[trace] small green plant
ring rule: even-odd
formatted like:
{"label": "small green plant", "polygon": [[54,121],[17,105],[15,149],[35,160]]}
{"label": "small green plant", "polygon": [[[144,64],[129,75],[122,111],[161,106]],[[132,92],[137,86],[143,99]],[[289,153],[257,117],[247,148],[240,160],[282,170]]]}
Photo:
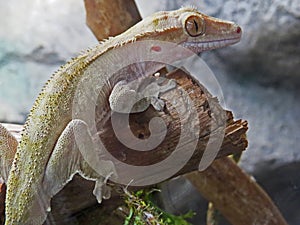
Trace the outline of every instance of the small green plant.
{"label": "small green plant", "polygon": [[145,190],[140,190],[134,193],[130,193],[125,189],[125,202],[129,209],[129,213],[125,220],[124,225],[193,225],[185,220],[188,218],[191,218],[196,213],[192,212],[189,212],[186,214],[178,216],[168,213],[164,211],[154,204],[151,200],[151,196],[154,191],[160,191],[158,190],[147,191]]}

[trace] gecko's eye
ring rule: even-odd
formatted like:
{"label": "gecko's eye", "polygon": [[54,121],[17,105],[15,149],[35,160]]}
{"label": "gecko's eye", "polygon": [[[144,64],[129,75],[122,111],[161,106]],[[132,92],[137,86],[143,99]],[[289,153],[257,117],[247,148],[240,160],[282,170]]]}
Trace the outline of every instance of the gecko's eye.
{"label": "gecko's eye", "polygon": [[198,16],[191,15],[193,16],[188,17],[185,22],[185,28],[187,32],[190,36],[195,37],[201,35],[205,33],[205,23],[204,19]]}

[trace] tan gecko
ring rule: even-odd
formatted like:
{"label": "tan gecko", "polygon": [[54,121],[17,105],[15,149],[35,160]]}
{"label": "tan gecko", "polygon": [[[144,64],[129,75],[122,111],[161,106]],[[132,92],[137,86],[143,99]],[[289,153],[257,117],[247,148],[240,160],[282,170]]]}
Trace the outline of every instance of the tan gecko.
{"label": "tan gecko", "polygon": [[[111,162],[103,160],[93,153],[94,148],[87,123],[73,115],[72,109],[74,102],[74,97],[83,77],[88,78],[100,73],[102,68],[108,66],[104,62],[106,58],[113,49],[122,48],[134,42],[150,40],[171,42],[189,49],[196,53],[222,47],[233,44],[239,41],[241,36],[241,28],[236,24],[204,15],[193,8],[183,8],[173,11],[156,13],[146,18],[125,32],[117,36],[100,43],[95,47],[87,51],[60,68],[46,84],[37,99],[26,121],[20,142],[16,148],[16,140],[6,131],[4,127],[0,126],[1,175],[7,184],[6,209],[6,225],[31,224],[35,225],[43,224],[50,209],[50,199],[69,182],[77,172],[86,179],[95,181],[94,195],[100,203],[103,197],[109,197],[109,193],[105,187],[105,177],[117,175]],[[98,106],[109,101],[112,110],[122,112],[132,111],[131,109],[126,109],[125,101],[140,99],[140,93],[136,92],[134,80],[141,80],[141,75],[133,70],[131,75],[128,71],[118,73],[112,79],[108,73],[99,74],[101,78],[98,85],[102,87],[99,91]],[[174,87],[174,82],[169,82],[168,86],[148,85],[155,88],[150,92],[151,99],[147,99],[132,110],[136,112],[145,110],[151,103],[158,111],[163,107],[163,103],[159,98],[158,94]],[[156,67],[151,63],[151,69],[144,71],[144,77],[150,77],[161,65]],[[103,107],[102,112],[97,112],[104,121],[110,109]],[[75,141],[75,131],[80,131],[82,143]],[[149,50],[160,51],[160,46],[148,46]],[[109,65],[112,69],[115,65]]]}

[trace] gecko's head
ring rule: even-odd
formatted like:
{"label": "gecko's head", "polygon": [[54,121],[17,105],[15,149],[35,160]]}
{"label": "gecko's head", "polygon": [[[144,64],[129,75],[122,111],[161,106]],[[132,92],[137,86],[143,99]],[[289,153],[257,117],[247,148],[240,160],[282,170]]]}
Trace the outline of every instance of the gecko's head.
{"label": "gecko's head", "polygon": [[182,43],[183,46],[186,47],[195,52],[200,52],[213,49],[223,47],[239,42],[242,34],[241,28],[236,24],[231,22],[218,19],[205,15],[191,9],[186,9],[186,12],[179,17],[181,21],[183,30],[187,38]]}
{"label": "gecko's head", "polygon": [[[157,40],[168,41],[179,44],[191,50],[196,53],[226,46],[239,42],[242,32],[241,28],[235,23],[214,18],[201,13],[194,8],[182,8],[178,10],[166,12],[160,12],[156,13],[152,16],[147,18],[147,26],[151,29],[148,33],[149,35],[147,39],[155,38]],[[141,28],[142,30],[145,26]]]}

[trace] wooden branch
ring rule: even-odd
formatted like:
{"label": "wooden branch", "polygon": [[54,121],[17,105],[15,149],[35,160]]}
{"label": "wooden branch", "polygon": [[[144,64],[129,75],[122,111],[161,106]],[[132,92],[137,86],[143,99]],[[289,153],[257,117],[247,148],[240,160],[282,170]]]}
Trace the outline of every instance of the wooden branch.
{"label": "wooden branch", "polygon": [[203,172],[195,172],[185,175],[189,180],[207,200],[211,201],[214,205],[227,219],[232,225],[287,225],[287,224],[280,212],[269,197],[264,191],[255,181],[255,180],[241,170],[230,158],[225,157],[214,161],[210,167]]}
{"label": "wooden branch", "polygon": [[[150,135],[148,125],[150,119],[158,116],[163,119],[168,128],[168,133],[163,143],[152,151],[140,152],[133,151],[122,144],[116,137],[110,120],[105,124],[101,138],[108,151],[118,159],[126,163],[138,165],[148,165],[160,161],[171,154],[175,147],[180,135],[180,120],[176,106],[168,103],[165,112],[159,112],[151,108],[144,112],[130,115],[130,124],[131,130],[137,137],[146,138]],[[93,182],[87,181],[76,176],[75,179],[62,190],[52,201],[52,212],[48,218],[56,222],[65,221],[69,223],[74,219],[74,214],[77,221],[85,221],[81,224],[90,224],[94,221],[107,221],[102,224],[121,224],[124,219],[117,216],[119,211],[118,208],[123,204],[122,199],[118,191],[120,187],[114,184],[112,198],[104,201],[101,205],[97,204],[93,195],[92,197]],[[214,131],[218,130],[219,126],[218,121],[211,121],[210,107],[215,108],[214,109],[215,114],[223,110],[216,100],[207,92],[205,88],[193,80],[188,74],[181,70],[176,70],[165,76],[169,79],[175,79],[180,86],[189,93],[192,100],[196,107],[201,126],[198,144],[194,154],[185,166],[176,175],[187,173],[198,169],[199,162],[207,143],[210,134],[213,139],[213,133],[210,133],[210,126],[214,127]],[[224,140],[217,157],[223,157],[229,154],[238,153],[244,150],[247,145],[246,135],[247,127],[247,122],[239,120],[234,122],[231,112],[227,112],[227,122]],[[175,93],[178,94],[172,97],[176,99],[182,98],[179,91]],[[181,150],[181,155],[185,154],[184,146]],[[131,176],[124,171],[123,176]],[[120,120],[125,115],[119,114]],[[208,97],[211,104],[207,105]]]}
{"label": "wooden branch", "polygon": [[86,12],[86,20],[87,24],[94,34],[99,41],[107,38],[113,36],[115,36],[123,32],[136,23],[141,20],[141,17],[138,10],[134,0],[116,0],[112,1],[102,0],[84,0],[85,4]]}
{"label": "wooden branch", "polygon": [[[232,114],[228,111],[226,115],[216,99],[212,97],[204,87],[196,82],[189,74],[178,69],[166,75],[166,79],[175,79],[180,87],[186,91],[195,107],[198,114],[199,124],[200,130],[199,134],[193,134],[198,143],[193,155],[187,163],[175,176],[187,173],[198,169],[199,163],[209,139],[217,141],[219,132],[227,120],[227,125],[225,137],[217,156],[218,158],[231,154],[239,153],[247,148],[246,130],[247,132],[247,121],[233,121]],[[150,151],[136,151],[128,148],[121,143],[116,136],[110,120],[101,128],[102,132],[100,136],[107,151],[120,161],[127,164],[139,166],[151,165],[161,161],[171,155],[177,146],[180,138],[185,141],[185,137],[181,138],[185,131],[181,130],[184,123],[179,115],[180,104],[186,100],[181,91],[169,92],[161,96],[162,99],[168,99],[177,104],[166,103],[166,109],[162,112],[157,111],[151,106],[146,112],[131,114],[130,119],[130,132],[141,139],[147,139],[151,135],[148,126],[150,119],[156,117],[162,118],[168,129],[166,137],[159,146]],[[186,148],[192,140],[190,136],[180,149],[180,157],[185,158],[188,153]],[[118,114],[113,117],[121,122],[126,120],[126,114]],[[125,134],[129,132],[125,125],[123,130],[117,132]],[[125,170],[120,176],[131,177]],[[188,110],[186,107],[182,110]],[[222,116],[226,118],[219,118]]]}

